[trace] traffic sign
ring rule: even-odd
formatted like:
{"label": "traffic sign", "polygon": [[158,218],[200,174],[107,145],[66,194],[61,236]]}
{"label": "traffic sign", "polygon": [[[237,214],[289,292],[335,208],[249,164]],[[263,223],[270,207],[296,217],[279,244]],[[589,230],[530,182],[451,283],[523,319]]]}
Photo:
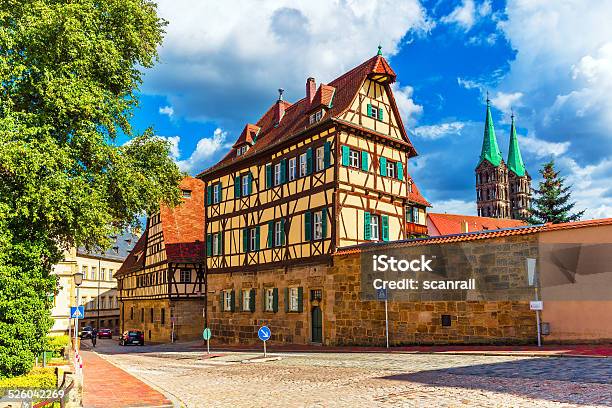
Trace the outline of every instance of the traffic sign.
{"label": "traffic sign", "polygon": [[71,318],[82,319],[84,318],[84,306],[75,306],[77,307],[71,306],[70,309],[70,316]]}
{"label": "traffic sign", "polygon": [[258,331],[258,335],[259,339],[265,342],[265,341],[269,340],[271,336],[271,332],[269,328],[268,327],[264,325],[265,326],[260,327]]}
{"label": "traffic sign", "polygon": [[380,300],[386,300],[388,299],[388,295],[387,290],[386,288],[379,288],[381,289],[377,289],[377,299]]}
{"label": "traffic sign", "polygon": [[207,341],[210,340],[210,339],[212,336],[211,330],[209,328],[205,328],[203,332],[203,339]]}

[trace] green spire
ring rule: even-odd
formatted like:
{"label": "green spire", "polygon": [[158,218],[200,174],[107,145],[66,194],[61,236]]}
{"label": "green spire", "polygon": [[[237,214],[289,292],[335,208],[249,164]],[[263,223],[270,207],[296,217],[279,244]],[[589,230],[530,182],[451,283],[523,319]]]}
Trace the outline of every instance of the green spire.
{"label": "green spire", "polygon": [[525,168],[520,151],[517,137],[516,132],[516,128],[514,122],[514,114],[510,117],[512,118],[510,136],[510,140],[508,158],[507,164],[509,170],[513,171],[516,175],[521,177],[525,175]]}
{"label": "green spire", "polygon": [[501,162],[502,158],[500,150],[498,146],[495,134],[493,122],[490,109],[490,102],[487,94],[487,101],[485,126],[484,135],[481,154],[480,157],[479,165],[485,160],[489,161],[493,166],[497,167]]}
{"label": "green spire", "polygon": [[378,56],[382,56],[382,47],[379,43],[378,48],[377,56],[378,54]]}

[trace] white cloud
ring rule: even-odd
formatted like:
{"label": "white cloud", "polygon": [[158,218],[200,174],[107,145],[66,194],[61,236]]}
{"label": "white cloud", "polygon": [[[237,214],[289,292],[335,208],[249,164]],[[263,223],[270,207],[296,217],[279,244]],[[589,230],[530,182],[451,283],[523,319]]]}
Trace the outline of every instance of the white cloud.
{"label": "white cloud", "polygon": [[413,90],[412,86],[400,86],[398,82],[392,85],[393,94],[405,126],[407,127],[416,122],[416,119],[423,113],[423,106],[416,104],[412,98]]}
{"label": "white cloud", "polygon": [[491,103],[498,109],[503,112],[507,112],[513,107],[521,106],[520,105],[523,94],[522,92],[505,93],[500,91],[491,99]]}
{"label": "white cloud", "polygon": [[413,133],[418,137],[425,139],[433,140],[442,138],[451,135],[461,135],[461,132],[465,125],[465,123],[456,121],[455,122],[451,122],[434,125],[428,125],[420,126],[414,129]]}
{"label": "white cloud", "polygon": [[164,43],[160,51],[161,63],[147,73],[143,89],[147,93],[164,95],[169,99],[176,115],[202,120],[214,120],[221,124],[229,122],[238,129],[244,122],[256,120],[268,106],[274,102],[277,88],[284,87],[287,100],[294,101],[303,97],[306,77],[313,76],[320,82],[327,82],[375,54],[379,41],[386,57],[394,56],[407,36],[425,32],[433,26],[418,0],[397,1],[385,0],[368,2],[304,0],[213,2],[194,2],[190,0],[161,0],[158,6],[159,14],[169,22]]}
{"label": "white cloud", "polygon": [[475,4],[473,0],[463,0],[461,5],[457,6],[449,15],[443,17],[441,21],[445,23],[453,23],[457,24],[463,28],[467,31],[474,25],[476,18],[475,14],[476,10]]}
{"label": "white cloud", "polygon": [[210,159],[221,151],[229,147],[229,146],[226,142],[227,132],[219,128],[217,128],[214,132],[213,136],[200,139],[198,142],[196,147],[189,158],[177,161],[177,164],[181,170],[190,174],[198,173],[206,168],[209,163]]}
{"label": "white cloud", "polygon": [[476,206],[475,201],[467,201],[455,199],[433,202],[431,212],[442,213],[454,214],[469,215],[477,215]]}
{"label": "white cloud", "polygon": [[161,136],[157,135],[158,138],[168,141],[170,144],[170,157],[175,161],[179,160],[180,155],[179,144],[180,140],[180,136]]}
{"label": "white cloud", "polygon": [[477,89],[482,92],[484,88],[484,86],[479,83],[475,81],[458,77],[457,79],[457,83],[461,86],[468,90],[473,89]]}
{"label": "white cloud", "polygon": [[567,152],[570,146],[571,142],[561,142],[557,143],[553,142],[549,142],[533,137],[524,137],[519,135],[518,138],[521,150],[532,154],[538,158],[545,158],[553,156],[559,156]]}
{"label": "white cloud", "polygon": [[170,117],[172,117],[174,114],[174,109],[170,106],[163,106],[165,107],[160,107],[158,111],[160,115],[166,115]]}

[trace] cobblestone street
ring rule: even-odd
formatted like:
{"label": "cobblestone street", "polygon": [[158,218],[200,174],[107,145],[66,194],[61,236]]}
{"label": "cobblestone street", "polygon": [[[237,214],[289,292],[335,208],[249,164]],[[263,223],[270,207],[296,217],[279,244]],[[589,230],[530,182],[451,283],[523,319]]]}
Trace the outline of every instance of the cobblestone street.
{"label": "cobblestone street", "polygon": [[217,358],[205,359],[201,351],[192,351],[179,345],[119,348],[112,342],[102,342],[96,351],[128,372],[154,385],[179,400],[188,407],[217,406],[246,406],[345,407],[364,403],[368,406],[445,407],[527,407],[540,406],[552,407],[593,406],[612,407],[612,358],[527,357],[458,355],[356,353],[273,353],[269,355],[282,357],[277,361],[243,363],[258,355],[252,352],[228,352]]}

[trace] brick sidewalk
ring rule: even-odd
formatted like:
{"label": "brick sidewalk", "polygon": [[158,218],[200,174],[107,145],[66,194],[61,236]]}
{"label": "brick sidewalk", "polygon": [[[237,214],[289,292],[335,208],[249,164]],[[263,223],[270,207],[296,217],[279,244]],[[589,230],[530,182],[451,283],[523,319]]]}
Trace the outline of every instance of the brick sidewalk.
{"label": "brick sidewalk", "polygon": [[83,362],[84,381],[83,392],[83,408],[99,408],[143,407],[173,407],[172,403],[162,394],[143,382],[90,351],[81,351]]}

